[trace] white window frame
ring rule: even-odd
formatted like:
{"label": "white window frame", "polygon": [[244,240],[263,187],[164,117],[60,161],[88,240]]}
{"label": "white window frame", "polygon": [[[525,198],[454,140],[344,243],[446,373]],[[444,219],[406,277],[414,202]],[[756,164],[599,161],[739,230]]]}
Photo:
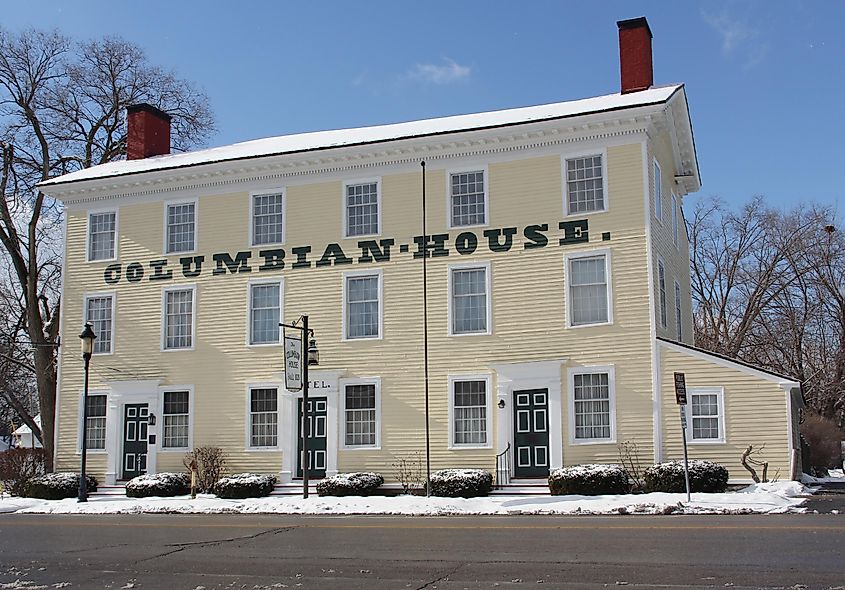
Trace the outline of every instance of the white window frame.
{"label": "white window frame", "polygon": [[[366,178],[345,180],[342,184],[342,215],[343,237],[346,239],[354,239],[380,236],[382,232],[382,178],[380,176]],[[377,233],[349,235],[347,208],[347,187],[365,184],[376,184],[377,208]]]}
{"label": "white window frame", "polygon": [[662,225],[663,218],[662,203],[662,169],[656,158],[653,159],[653,165],[654,187],[655,185],[654,194],[655,209],[654,216]]}
{"label": "white window frame", "polygon": [[674,285],[675,305],[676,335],[679,342],[683,340],[683,328],[682,321],[683,323],[682,304],[682,297],[680,285],[677,280],[673,280]]}
{"label": "white window frame", "polygon": [[116,309],[116,291],[103,291],[101,292],[92,292],[84,294],[83,311],[83,327],[88,321],[88,303],[90,299],[107,297],[111,297],[111,336],[109,348],[109,352],[96,352],[91,354],[98,356],[107,356],[115,354],[116,330],[116,323],[115,319]]}
{"label": "white window frame", "polygon": [[[595,249],[569,253],[564,254],[564,289],[565,327],[568,329],[576,329],[613,325],[613,299],[612,276],[612,257],[610,248]],[[605,258],[605,270],[607,289],[608,318],[606,322],[599,322],[595,323],[574,325],[571,318],[572,305],[570,299],[570,261],[579,258],[589,258],[603,255]]]}
{"label": "white window frame", "polygon": [[[561,154],[561,175],[563,200],[562,204],[563,210],[563,216],[566,218],[582,218],[589,215],[604,213],[609,211],[608,169],[607,162],[607,148],[577,151]],[[567,160],[590,157],[600,156],[602,160],[602,184],[604,208],[590,211],[570,213],[569,208],[569,194],[567,178]]]}
{"label": "white window frame", "polygon": [[[195,284],[185,284],[179,285],[169,286],[162,289],[161,304],[160,339],[160,351],[165,352],[189,351],[196,349],[196,330],[198,309],[197,308],[197,288]],[[166,314],[167,293],[174,291],[192,290],[192,308],[191,347],[168,348],[166,345],[167,332],[166,334]]]}
{"label": "white window frame", "polygon": [[[445,177],[446,179],[446,200],[447,222],[447,228],[451,230],[461,230],[488,226],[490,222],[489,173],[487,164],[472,165],[447,169]],[[452,175],[472,172],[482,172],[484,181],[484,223],[467,225],[454,225],[452,217],[452,185],[451,181]]]}
{"label": "white window frame", "polygon": [[671,194],[672,216],[672,226],[673,242],[676,249],[679,249],[679,217],[677,197],[673,191]]}
{"label": "white window frame", "polygon": [[[589,366],[572,367],[568,369],[567,374],[567,409],[569,428],[569,444],[574,445],[616,444],[617,440],[616,409],[615,376],[615,365],[596,365]],[[604,439],[576,439],[575,407],[574,388],[575,390],[574,379],[575,375],[592,374],[599,374],[605,372],[608,376],[608,385],[610,429],[610,438]]]}
{"label": "white window frame", "polygon": [[[193,449],[193,441],[194,421],[196,400],[193,385],[172,385],[174,386],[159,387],[157,404],[158,408],[157,415],[157,426],[158,452],[166,453],[170,452],[179,453],[183,453],[188,450]],[[181,392],[188,391],[188,447],[164,447],[164,438],[165,419],[164,408],[164,397],[166,392]]]}
{"label": "white window frame", "polygon": [[[340,394],[340,420],[341,424],[340,433],[340,448],[344,450],[354,451],[359,450],[369,451],[376,450],[381,450],[381,427],[382,423],[381,404],[381,377],[376,376],[374,377],[368,377],[341,379],[339,382]],[[350,385],[375,385],[375,444],[371,445],[346,445],[347,426],[346,413],[346,387]]]}
{"label": "white window frame", "polygon": [[[448,420],[449,444],[448,448],[452,450],[475,449],[489,449],[493,448],[493,440],[494,436],[493,427],[493,411],[492,400],[493,396],[492,385],[492,376],[488,373],[481,373],[479,374],[460,374],[448,375]],[[454,396],[454,383],[465,381],[485,381],[485,397],[486,407],[485,425],[487,444],[479,444],[455,443],[454,417],[455,413]]]}
{"label": "white window frame", "polygon": [[280,323],[284,322],[284,278],[265,278],[263,279],[251,279],[247,282],[246,321],[246,338],[245,342],[248,347],[260,348],[263,347],[277,347],[282,345],[283,341],[282,332],[282,328],[279,326],[279,339],[277,342],[257,343],[253,343],[252,332],[252,291],[253,287],[263,285],[279,285],[279,303]]}
{"label": "white window frame", "polygon": [[[119,208],[109,208],[107,209],[96,209],[88,211],[86,217],[86,254],[85,256],[86,262],[95,263],[114,261],[118,259],[119,239]],[[107,213],[113,213],[115,217],[114,240],[114,249],[113,256],[109,258],[105,258],[91,259],[91,216],[105,214]]]}
{"label": "white window frame", "polygon": [[[448,297],[448,335],[458,337],[469,336],[490,335],[493,333],[492,322],[492,278],[491,265],[490,261],[480,261],[473,263],[468,263],[452,264],[448,265],[447,289]],[[453,315],[454,310],[452,284],[454,271],[472,270],[475,269],[485,269],[486,305],[486,331],[454,333]]]}
{"label": "white window frame", "polygon": [[[384,329],[384,295],[383,290],[384,282],[382,269],[368,269],[364,270],[348,271],[342,273],[342,329],[341,342],[350,342],[374,340],[379,340],[383,339]],[[347,316],[348,312],[347,291],[347,283],[350,278],[358,278],[368,276],[378,276],[378,311],[379,317],[378,334],[374,336],[358,337],[351,338],[347,337]]]}
{"label": "white window frame", "polygon": [[[711,387],[687,387],[688,403],[684,408],[686,413],[687,421],[687,442],[691,444],[702,445],[715,444],[726,444],[726,422],[724,400],[724,387],[718,386]],[[719,415],[717,416],[719,429],[719,439],[697,439],[693,438],[693,427],[692,400],[694,395],[715,395],[717,396],[718,409]]]}
{"label": "white window frame", "polygon": [[[262,248],[285,244],[286,240],[287,210],[287,198],[286,187],[280,187],[263,190],[250,191],[248,203],[249,209],[248,213],[249,227],[249,247],[254,248]],[[254,201],[257,196],[281,195],[282,199],[282,242],[271,242],[258,244],[255,242],[254,227]]]}
{"label": "white window frame", "polygon": [[[165,201],[163,213],[163,252],[167,255],[185,255],[195,253],[198,248],[198,242],[199,214],[198,197]],[[168,230],[168,212],[170,206],[182,205],[194,203],[194,238],[193,249],[181,251],[171,251],[169,247]]]}
{"label": "white window frame", "polygon": [[[286,390],[282,382],[251,382],[246,385],[245,408],[246,415],[245,426],[245,450],[251,452],[278,452],[281,448],[281,441],[283,433],[283,421],[284,413],[282,407],[283,395]],[[277,401],[277,441],[275,446],[252,446],[252,431],[251,391],[255,389],[276,389]],[[292,428],[298,428],[294,420]]]}
{"label": "white window frame", "polygon": [[[92,454],[108,454],[109,450],[108,446],[109,440],[109,436],[108,432],[109,428],[109,391],[105,390],[97,390],[89,389],[88,395],[89,397],[101,395],[106,397],[105,434],[105,446],[101,449],[87,448],[87,453]],[[84,424],[83,419],[84,390],[80,390],[78,404],[77,437],[76,454],[81,454],[81,448]]]}
{"label": "white window frame", "polygon": [[657,296],[658,300],[658,311],[660,324],[662,328],[668,328],[668,311],[666,281],[666,271],[664,261],[660,258],[658,258],[657,270],[658,290]]}

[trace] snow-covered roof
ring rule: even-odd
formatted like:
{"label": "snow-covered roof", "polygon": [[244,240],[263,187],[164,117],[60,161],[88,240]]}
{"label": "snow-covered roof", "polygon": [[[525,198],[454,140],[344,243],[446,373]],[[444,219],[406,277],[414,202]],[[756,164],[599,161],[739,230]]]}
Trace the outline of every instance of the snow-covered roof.
{"label": "snow-covered roof", "polygon": [[[17,429],[11,434],[18,436],[26,435],[29,434],[33,434],[31,429],[28,425],[24,424]],[[34,417],[34,420],[39,427],[41,427],[41,418],[40,413]]]}
{"label": "snow-covered roof", "polygon": [[43,182],[40,186],[52,186],[81,181],[187,167],[226,161],[296,153],[404,139],[515,125],[618,110],[667,102],[682,85],[671,85],[625,94],[615,94],[551,104],[366,127],[312,132],[260,139],[197,151],[152,157],[144,159],[116,161],[74,172]]}

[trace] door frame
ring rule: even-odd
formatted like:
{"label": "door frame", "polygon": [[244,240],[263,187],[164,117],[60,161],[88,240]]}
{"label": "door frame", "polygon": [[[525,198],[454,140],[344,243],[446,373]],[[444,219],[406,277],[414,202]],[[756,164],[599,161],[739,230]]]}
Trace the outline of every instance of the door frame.
{"label": "door frame", "polygon": [[[105,485],[113,486],[122,475],[123,459],[123,425],[124,405],[147,403],[151,417],[160,411],[158,405],[160,380],[155,379],[150,380],[114,381],[107,382],[108,387],[106,421],[106,444],[107,460],[105,478]],[[161,438],[159,434],[161,420],[158,420],[155,426],[148,426],[148,434],[156,434],[156,444],[147,444],[147,474],[157,473],[156,466],[156,457],[159,450]]]}
{"label": "door frame", "polygon": [[[514,447],[514,403],[513,394],[515,390],[548,389],[549,468],[550,472],[563,466],[563,442],[562,385],[561,371],[566,359],[551,360],[510,363],[498,363],[489,365],[497,372],[496,389],[497,400],[496,409],[496,453],[500,454],[510,446],[512,459]],[[516,460],[510,460],[510,476],[513,478]],[[498,407],[503,400],[505,407]]]}
{"label": "door frame", "polygon": [[148,474],[152,473],[149,468],[150,458],[150,450],[149,435],[154,433],[154,427],[149,424],[150,417],[155,415],[154,406],[144,401],[128,400],[120,404],[120,454],[118,458],[118,479],[122,480],[125,469],[125,463],[124,448],[126,441],[125,437],[126,435],[125,428],[126,430],[126,405],[147,405],[147,428],[148,440],[146,444],[146,468],[144,473]]}

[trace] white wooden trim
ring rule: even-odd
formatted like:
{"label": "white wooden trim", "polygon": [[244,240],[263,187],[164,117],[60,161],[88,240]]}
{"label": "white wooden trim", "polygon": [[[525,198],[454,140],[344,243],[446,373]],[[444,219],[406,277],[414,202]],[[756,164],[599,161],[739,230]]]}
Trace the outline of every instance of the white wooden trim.
{"label": "white wooden trim", "polygon": [[[658,311],[659,319],[654,320],[660,322],[660,326],[665,329],[668,329],[668,304],[666,301],[666,266],[664,261],[660,255],[657,256],[657,291]],[[661,284],[661,272],[662,270],[663,279]],[[661,293],[663,297],[661,300]]]}
{"label": "white wooden trim", "polygon": [[[162,252],[166,255],[186,255],[198,252],[199,224],[199,214],[198,197],[186,197],[186,198],[167,200],[163,202],[163,245]],[[194,203],[194,237],[193,250],[173,252],[169,250],[168,237],[168,211],[169,207],[175,205],[188,204]]]}
{"label": "white wooden trim", "polygon": [[[603,146],[597,149],[591,149],[586,147],[571,151],[568,151],[561,154],[561,173],[563,201],[562,213],[564,218],[581,218],[592,215],[609,212],[608,168],[607,163],[607,147]],[[602,157],[602,180],[603,198],[604,208],[591,211],[577,212],[573,213],[569,211],[567,172],[567,161],[573,159],[588,157],[597,155]]]}
{"label": "white wooden trim", "polygon": [[83,299],[83,314],[82,323],[83,327],[87,323],[88,309],[88,301],[93,298],[111,297],[111,336],[109,352],[92,353],[93,356],[109,356],[115,354],[116,336],[116,291],[96,291],[94,292],[85,292]]}
{"label": "white wooden trim", "polygon": [[[262,190],[250,190],[249,195],[248,204],[249,208],[248,213],[248,233],[249,237],[248,248],[262,248],[280,245],[284,245],[286,241],[287,209],[287,196],[285,187],[279,187],[277,188]],[[278,195],[279,193],[282,197],[282,241],[258,244],[255,243],[254,234],[254,200],[256,196],[261,196]]]}
{"label": "white wooden trim", "polygon": [[[339,422],[339,445],[342,450],[349,451],[356,451],[361,450],[366,451],[381,450],[381,432],[382,428],[381,397],[381,376],[375,376],[373,377],[347,378],[339,380],[339,390],[338,394],[339,398],[338,408]],[[371,384],[375,386],[375,445],[346,445],[346,407],[345,388],[349,385],[367,385]]]}
{"label": "white wooden trim", "polygon": [[254,286],[258,285],[279,284],[279,299],[280,323],[284,323],[284,278],[280,277],[265,277],[263,278],[254,278],[247,281],[245,345],[251,348],[278,347],[283,345],[282,330],[279,326],[279,338],[278,342],[272,343],[252,343],[252,336],[251,332],[252,326],[252,300],[251,293]]}
{"label": "white wooden trim", "polygon": [[[383,339],[384,329],[384,317],[383,270],[380,268],[346,271],[342,272],[342,327],[341,342],[349,342],[373,340],[379,340]],[[379,317],[378,334],[374,336],[361,337],[351,338],[347,337],[347,310],[348,306],[347,297],[347,283],[349,278],[357,278],[377,275],[378,279],[378,311]]]}
{"label": "white wooden trim", "polygon": [[[478,449],[493,449],[493,429],[492,400],[493,396],[492,385],[492,375],[489,373],[481,373],[479,374],[452,374],[448,375],[448,429],[449,433],[448,450]],[[486,444],[458,444],[454,442],[455,435],[454,428],[454,383],[463,381],[485,381],[486,421],[485,419],[486,437],[487,441]]]}
{"label": "white wooden trim", "polygon": [[[193,384],[189,385],[172,385],[164,387],[160,386],[158,389],[157,411],[155,431],[157,437],[157,452],[168,453],[184,453],[194,448],[193,442],[195,409],[196,405],[195,388]],[[182,391],[188,391],[188,447],[164,447],[164,394],[167,392],[179,392]]]}
{"label": "white wooden trim", "polygon": [[[88,263],[93,263],[112,262],[118,260],[119,256],[119,207],[108,207],[106,208],[98,208],[86,210],[86,231],[85,254],[85,261]],[[114,240],[114,253],[112,257],[100,259],[92,260],[90,256],[91,220],[91,216],[105,213],[114,213],[115,217]]]}
{"label": "white wooden trim", "polygon": [[[662,192],[662,169],[656,157],[654,157],[653,162],[652,173],[654,177],[654,197],[654,205],[655,203],[654,216],[661,225],[663,221]],[[660,181],[658,183],[658,176]]]}
{"label": "white wooden trim", "polygon": [[[283,392],[286,391],[283,383],[276,381],[258,381],[247,383],[246,388],[245,402],[244,449],[249,452],[279,452],[282,447],[281,440],[284,432],[289,425],[282,423],[282,404]],[[251,441],[251,391],[254,389],[276,389],[277,393],[277,444],[274,446],[252,446]]]}
{"label": "white wooden trim", "polygon": [[[196,346],[197,303],[197,288],[195,283],[174,285],[162,288],[161,305],[160,332],[160,352],[170,352],[194,350]],[[192,308],[191,347],[169,348],[166,347],[166,293],[176,291],[185,291],[192,290]]]}
{"label": "white wooden trim", "polygon": [[[600,326],[607,326],[613,324],[613,305],[612,270],[612,253],[610,248],[599,248],[594,249],[565,253],[563,258],[564,262],[564,288],[565,328],[570,329],[579,329]],[[575,259],[582,258],[597,257],[600,256],[605,256],[605,269],[607,289],[607,301],[608,317],[607,321],[587,324],[573,325],[571,320],[570,287],[570,261]]]}
{"label": "white wooden trim", "polygon": [[[488,167],[487,163],[474,165],[470,164],[454,167],[447,168],[445,176],[446,184],[447,229],[452,230],[461,230],[475,228],[486,227],[490,225],[490,205],[489,188],[490,180]],[[470,172],[482,172],[484,185],[484,220],[482,224],[462,225],[453,225],[452,220],[452,204],[451,177],[455,174],[468,173]]]}
{"label": "white wooden trim", "polygon": [[[725,444],[726,440],[727,419],[725,413],[724,392],[724,388],[720,386],[699,386],[687,388],[688,402],[683,408],[686,414],[687,422],[686,436],[688,444],[697,445],[702,445]],[[718,411],[718,423],[720,435],[718,439],[697,439],[693,438],[693,425],[692,421],[693,417],[691,409],[693,395],[711,395],[713,394],[717,395]]]}
{"label": "white wooden trim", "polygon": [[[475,262],[457,263],[448,265],[447,285],[447,293],[448,323],[447,332],[448,336],[453,336],[457,337],[490,335],[493,333],[492,276],[491,261],[479,261]],[[478,332],[454,333],[453,329],[453,314],[454,308],[453,303],[452,280],[453,271],[458,270],[469,270],[472,269],[485,269],[486,305],[486,331]]]}
{"label": "white wooden trim", "polygon": [[[382,232],[382,177],[379,176],[345,180],[342,183],[342,217],[343,239],[355,239],[381,236]],[[351,236],[349,234],[347,210],[347,187],[371,183],[376,183],[377,207],[377,232],[373,234],[363,234]]]}
{"label": "white wooden trim", "polygon": [[671,228],[674,246],[678,250],[680,249],[679,242],[680,244],[679,234],[680,230],[679,225],[679,219],[678,200],[673,190],[671,193],[672,218],[671,222],[673,226]]}
{"label": "white wooden trim", "polygon": [[648,140],[644,139],[641,143],[641,149],[643,193],[643,213],[645,232],[647,284],[649,321],[648,323],[651,342],[650,360],[651,364],[652,392],[653,448],[655,464],[662,462],[663,458],[662,388],[662,372],[661,367],[662,361],[656,335],[656,305],[654,289],[653,235],[651,223],[650,186],[649,188],[650,163],[648,157]]}
{"label": "white wooden trim", "polygon": [[[616,407],[615,365],[591,365],[585,366],[570,367],[567,371],[567,395],[568,405],[567,410],[569,426],[569,445],[615,444],[617,440]],[[574,378],[575,374],[599,374],[608,373],[609,412],[610,416],[610,439],[577,439],[575,435]]]}

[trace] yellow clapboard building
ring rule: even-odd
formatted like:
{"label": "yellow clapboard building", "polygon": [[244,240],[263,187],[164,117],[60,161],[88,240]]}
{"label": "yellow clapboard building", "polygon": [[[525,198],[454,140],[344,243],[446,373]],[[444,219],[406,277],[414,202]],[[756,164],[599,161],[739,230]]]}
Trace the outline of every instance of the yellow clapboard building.
{"label": "yellow clapboard building", "polygon": [[[169,116],[145,104],[129,109],[129,158],[45,181],[41,188],[66,206],[66,222],[56,463],[60,471],[78,468],[83,427],[87,429],[88,470],[109,485],[146,472],[181,471],[184,453],[201,445],[222,447],[231,470],[277,474],[283,483],[299,478],[301,394],[285,389],[281,322],[290,323],[307,313],[319,351],[319,364],[310,371],[311,477],[350,471],[377,471],[396,484],[396,462],[425,456],[427,356],[431,468],[498,468],[500,480],[543,478],[556,466],[619,462],[619,444],[634,442],[645,464],[682,457],[682,434],[672,375],[684,372],[689,403],[684,407],[690,458],[706,458],[726,465],[735,481],[748,479],[739,459],[747,445],[764,446],[771,470],[788,479],[799,467],[797,429],[798,382],[694,348],[688,244],[682,210],[683,198],[701,187],[685,87],[652,85],[650,32],[644,18],[619,22],[622,89],[618,94],[554,104],[356,129],[327,131],[265,139],[188,153],[169,154]],[[83,365],[73,341],[88,321],[97,335],[91,367],[87,425],[82,424]]]}

